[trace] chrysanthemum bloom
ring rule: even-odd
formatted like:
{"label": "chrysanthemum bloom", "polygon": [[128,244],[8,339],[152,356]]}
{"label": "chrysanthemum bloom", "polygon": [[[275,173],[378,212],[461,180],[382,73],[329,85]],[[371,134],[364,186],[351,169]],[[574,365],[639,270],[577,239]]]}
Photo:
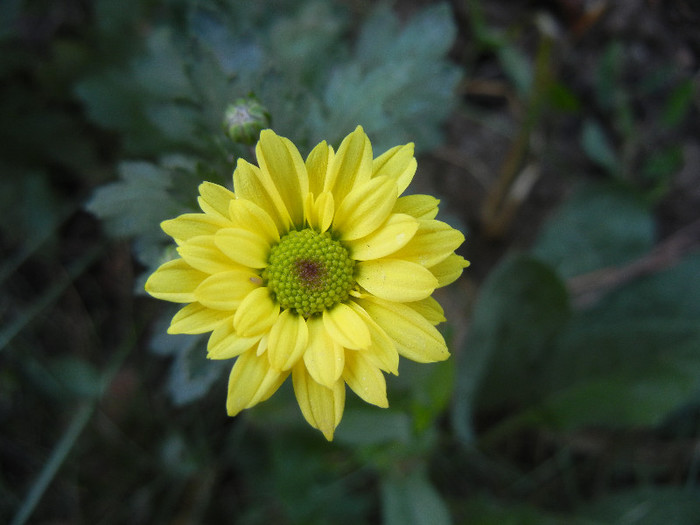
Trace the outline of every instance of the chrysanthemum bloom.
{"label": "chrysanthemum bloom", "polygon": [[443,338],[435,326],[445,320],[441,306],[430,296],[435,289],[455,281],[469,262],[454,253],[465,237],[446,223],[436,220],[438,200],[428,195],[400,196],[412,180],[417,167],[412,144],[397,146],[373,160],[371,144],[361,126],[344,139],[337,152],[322,141],[304,161],[293,143],[269,130],[262,131],[256,150],[259,167],[240,159],[232,177],[235,193],[213,183],[203,182],[198,200],[203,213],[188,213],[162,223],[162,229],[176,241],[180,257],[161,265],[147,280],[146,291],[158,299],[187,304],[173,317],[168,333],[193,334],[212,332],[207,344],[209,359],[236,359],[229,377],[227,412],[232,416],[269,398],[291,373],[296,398],[306,420],[330,441],[343,413],[346,383],[362,400],[380,407],[388,407],[384,372],[398,374],[399,355],[418,362],[437,362],[450,356]]}

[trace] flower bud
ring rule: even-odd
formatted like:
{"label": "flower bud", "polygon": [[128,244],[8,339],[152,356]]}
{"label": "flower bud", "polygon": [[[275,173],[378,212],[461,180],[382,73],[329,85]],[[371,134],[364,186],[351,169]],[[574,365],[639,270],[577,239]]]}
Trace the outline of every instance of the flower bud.
{"label": "flower bud", "polygon": [[251,145],[258,140],[261,130],[269,127],[270,123],[270,116],[267,110],[253,94],[245,98],[241,98],[236,100],[226,108],[223,124],[224,129],[230,139],[236,142]]}

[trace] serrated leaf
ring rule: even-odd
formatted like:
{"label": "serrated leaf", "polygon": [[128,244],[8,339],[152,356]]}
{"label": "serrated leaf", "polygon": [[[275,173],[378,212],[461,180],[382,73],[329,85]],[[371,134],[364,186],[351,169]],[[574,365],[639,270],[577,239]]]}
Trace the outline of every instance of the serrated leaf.
{"label": "serrated leaf", "polygon": [[452,521],[448,508],[441,496],[430,482],[424,468],[415,468],[402,476],[394,475],[385,476],[382,480],[381,488],[383,525],[450,525]]}
{"label": "serrated leaf", "polygon": [[121,180],[99,188],[87,204],[86,208],[104,221],[112,234],[116,236],[131,236],[156,231],[161,221],[175,214],[178,208],[169,194],[170,178],[167,171],[151,163],[136,161],[129,161],[120,163],[118,169]]}
{"label": "serrated leaf", "polygon": [[554,266],[561,276],[566,278],[596,270],[604,267],[621,265],[645,254],[653,245],[654,227],[652,217],[643,202],[621,189],[612,186],[591,184],[579,187],[544,226],[533,248],[534,255]]}
{"label": "serrated leaf", "polygon": [[[448,114],[455,101],[454,89],[460,75],[458,69],[446,60],[445,51],[452,43],[455,33],[455,27],[448,8],[443,4],[418,12],[405,27],[400,30],[394,15],[384,8],[380,8],[365,22],[368,29],[382,27],[384,34],[363,30],[352,61],[335,67],[323,95],[323,107],[315,113],[323,118],[313,118],[312,141],[327,139],[334,143],[360,123],[372,137],[373,146],[379,153],[398,143],[414,141],[418,150],[430,149],[440,142],[439,125]],[[377,53],[377,40],[384,42]]]}

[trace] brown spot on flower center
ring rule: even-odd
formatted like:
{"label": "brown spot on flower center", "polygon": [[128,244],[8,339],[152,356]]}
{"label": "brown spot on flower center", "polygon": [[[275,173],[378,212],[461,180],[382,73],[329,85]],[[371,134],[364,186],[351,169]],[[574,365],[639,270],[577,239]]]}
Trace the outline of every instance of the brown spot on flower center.
{"label": "brown spot on flower center", "polygon": [[298,278],[304,286],[313,289],[322,288],[325,275],[325,268],[316,261],[305,259],[300,259],[294,262],[294,269]]}

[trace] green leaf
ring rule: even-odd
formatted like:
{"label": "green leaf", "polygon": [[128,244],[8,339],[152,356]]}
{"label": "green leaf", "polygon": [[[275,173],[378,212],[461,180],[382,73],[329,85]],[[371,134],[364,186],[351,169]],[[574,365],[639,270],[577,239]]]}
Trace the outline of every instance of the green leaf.
{"label": "green leaf", "polygon": [[177,208],[168,192],[170,185],[170,177],[168,171],[150,163],[137,161],[129,161],[120,163],[118,169],[121,180],[99,188],[87,204],[87,209],[104,221],[112,234],[116,236],[130,236],[156,230],[161,221],[175,214]]}
{"label": "green leaf", "polygon": [[697,525],[700,514],[700,491],[693,487],[684,488],[668,487],[636,488],[617,494],[603,497],[591,504],[579,509],[579,514],[600,523],[632,525],[656,525],[660,524],[679,525]]}
{"label": "green leaf", "polygon": [[224,371],[230,369],[231,363],[208,360],[206,356],[206,336],[190,336],[178,335],[177,337],[189,339],[186,343],[182,345],[176,354],[170,372],[168,384],[168,392],[174,404],[180,406],[197,400],[205,396],[209,391],[212,385],[223,375]]}
{"label": "green leaf", "polygon": [[441,141],[440,125],[447,116],[456,101],[454,91],[461,72],[446,60],[445,53],[452,43],[457,31],[449,9],[444,3],[418,12],[404,28],[400,28],[393,13],[385,7],[378,8],[363,26],[352,60],[334,68],[321,99],[320,105],[312,111],[311,130],[312,143],[325,139],[335,144],[359,123],[372,138],[373,147],[379,153],[394,145],[414,141],[418,150],[430,149]]}
{"label": "green leaf", "polygon": [[675,267],[632,283],[612,293],[593,308],[575,316],[557,340],[557,350],[550,358],[548,372],[537,379],[549,393],[543,397],[542,402],[527,415],[557,428],[574,428],[589,424],[624,425],[652,425],[661,422],[670,412],[690,399],[700,386],[700,325],[697,320],[700,316],[700,255],[696,254]]}
{"label": "green leaf", "polygon": [[599,269],[604,267],[621,265],[647,253],[652,247],[654,235],[654,225],[651,215],[641,201],[623,189],[607,185],[596,185],[590,184],[578,188],[571,198],[565,202],[543,228],[533,248],[533,255],[554,266],[562,277],[567,278]]}
{"label": "green leaf", "polygon": [[534,259],[524,256],[516,256],[505,261],[493,271],[483,286],[473,314],[469,334],[460,353],[453,409],[453,421],[459,437],[468,443],[474,440],[471,420],[477,400],[480,407],[527,402],[536,396],[539,385],[531,378],[548,365],[551,342],[569,317],[568,295],[561,281],[550,267]]}
{"label": "green leaf", "polygon": [[581,138],[581,144],[584,151],[591,160],[606,171],[610,176],[616,176],[620,174],[620,161],[613,145],[608,135],[599,122],[588,118],[584,123]]}
{"label": "green leaf", "polygon": [[448,525],[452,523],[449,511],[443,499],[429,480],[424,468],[418,467],[402,475],[395,474],[383,477],[381,487],[383,525]]}
{"label": "green leaf", "polygon": [[691,110],[696,91],[694,79],[686,79],[678,84],[672,92],[665,104],[662,120],[663,125],[669,128],[677,127],[688,115]]}

